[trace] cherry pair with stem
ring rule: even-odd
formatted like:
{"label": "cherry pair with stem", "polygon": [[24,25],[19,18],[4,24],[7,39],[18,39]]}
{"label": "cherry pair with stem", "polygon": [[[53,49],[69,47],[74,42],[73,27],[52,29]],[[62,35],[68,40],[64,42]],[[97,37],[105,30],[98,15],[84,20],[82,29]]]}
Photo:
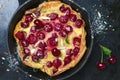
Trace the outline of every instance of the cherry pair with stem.
{"label": "cherry pair with stem", "polygon": [[117,58],[111,54],[112,52],[110,49],[104,46],[100,45],[101,51],[101,61],[97,63],[97,66],[98,70],[104,70],[106,67],[106,65],[104,61],[103,62],[104,56],[105,55],[106,55],[110,58],[107,59],[109,64],[115,64],[117,60]]}

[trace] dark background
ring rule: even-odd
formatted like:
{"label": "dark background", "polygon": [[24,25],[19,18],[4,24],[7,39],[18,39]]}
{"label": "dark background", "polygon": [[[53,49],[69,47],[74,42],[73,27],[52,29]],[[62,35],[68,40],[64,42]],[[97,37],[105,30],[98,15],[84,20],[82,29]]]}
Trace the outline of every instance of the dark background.
{"label": "dark background", "polygon": [[[94,43],[92,51],[90,56],[88,60],[82,69],[77,73],[71,77],[65,80],[120,80],[120,1],[118,0],[71,0],[78,4],[82,7],[86,9],[87,10],[89,14],[91,19],[90,19],[92,23],[92,27],[94,32]],[[2,25],[0,25],[0,80],[36,80],[31,77],[29,77],[26,75],[18,71],[11,70],[9,66],[9,62],[7,58],[8,51],[7,44],[7,28],[9,27],[2,27]],[[96,63],[99,62],[100,62],[101,53],[100,52],[99,44],[101,44],[111,49],[112,51],[112,55],[115,55],[117,58],[117,63],[113,65],[109,65],[107,62],[107,56],[104,56],[104,62],[105,62],[107,66],[105,70],[101,71],[99,71],[96,67]],[[20,0],[20,4],[24,2],[26,0]],[[12,9],[14,9],[13,7]],[[8,24],[7,22],[6,24]]]}

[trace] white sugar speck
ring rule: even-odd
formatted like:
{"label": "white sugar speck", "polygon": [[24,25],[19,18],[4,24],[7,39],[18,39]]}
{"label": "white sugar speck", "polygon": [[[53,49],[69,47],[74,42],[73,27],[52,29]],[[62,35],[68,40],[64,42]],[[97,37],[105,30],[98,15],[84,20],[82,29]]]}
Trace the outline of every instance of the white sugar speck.
{"label": "white sugar speck", "polygon": [[5,58],[3,57],[0,58],[3,60],[5,60]]}
{"label": "white sugar speck", "polygon": [[18,73],[20,71],[17,70],[16,72]]}
{"label": "white sugar speck", "polygon": [[101,18],[101,14],[98,10],[98,17]]}
{"label": "white sugar speck", "polygon": [[7,72],[11,71],[9,70],[11,69],[6,69]]}
{"label": "white sugar speck", "polygon": [[108,15],[107,18],[109,17]]}
{"label": "white sugar speck", "polygon": [[105,30],[108,30],[108,28],[105,28]]}
{"label": "white sugar speck", "polygon": [[112,29],[112,31],[115,31],[115,29]]}
{"label": "white sugar speck", "polygon": [[110,29],[112,26],[113,25],[109,25]]}
{"label": "white sugar speck", "polygon": [[73,0],[69,0],[69,1],[74,2]]}
{"label": "white sugar speck", "polygon": [[105,22],[104,20],[104,24],[107,24],[106,20]]}
{"label": "white sugar speck", "polygon": [[29,77],[32,77],[32,75],[29,75]]}

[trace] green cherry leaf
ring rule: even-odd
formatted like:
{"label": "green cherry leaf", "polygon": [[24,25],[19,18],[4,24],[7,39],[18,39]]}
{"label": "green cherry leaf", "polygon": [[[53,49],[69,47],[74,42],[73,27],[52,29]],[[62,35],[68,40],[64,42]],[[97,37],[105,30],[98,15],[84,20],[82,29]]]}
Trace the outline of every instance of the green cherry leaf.
{"label": "green cherry leaf", "polygon": [[108,56],[110,56],[112,51],[108,48],[104,46],[100,45],[100,47],[103,53],[104,54]]}
{"label": "green cherry leaf", "polygon": [[69,40],[67,36],[66,38],[65,41],[68,45],[69,44]]}

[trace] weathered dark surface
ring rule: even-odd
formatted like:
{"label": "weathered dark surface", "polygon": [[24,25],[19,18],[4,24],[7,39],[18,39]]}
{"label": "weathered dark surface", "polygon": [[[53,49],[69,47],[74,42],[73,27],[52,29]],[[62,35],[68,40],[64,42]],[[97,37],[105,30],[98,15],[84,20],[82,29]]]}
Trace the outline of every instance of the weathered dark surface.
{"label": "weathered dark surface", "polygon": [[[120,41],[120,1],[118,0],[72,0],[75,2],[86,9],[90,15],[95,36],[93,49],[90,57],[84,67],[77,73],[73,76],[65,80],[101,80],[119,80],[120,78]],[[7,22],[5,16],[7,15],[0,12],[0,16],[3,15],[2,16],[0,20],[2,20],[0,26],[0,80],[35,80],[30,77],[28,77],[22,73],[22,74],[18,72],[10,70],[9,72],[9,68],[5,52],[8,52],[7,43],[7,30],[8,26],[7,25],[9,21],[8,19]],[[100,62],[100,51],[99,44],[101,44],[108,47],[112,50],[112,54],[116,56],[118,60],[117,59],[117,63],[113,65],[109,65],[106,60],[107,59],[103,60],[107,63],[107,68],[103,71],[98,71],[96,67],[96,64],[99,60]],[[8,7],[4,10],[8,11],[8,13],[13,10],[14,12],[16,8],[11,8],[7,6],[4,7]],[[20,0],[21,4],[23,0]],[[2,11],[1,8],[0,11]],[[11,16],[13,15],[8,15]],[[7,0],[3,0],[5,1]],[[5,61],[4,59],[5,57]],[[9,0],[8,1],[9,3]]]}

